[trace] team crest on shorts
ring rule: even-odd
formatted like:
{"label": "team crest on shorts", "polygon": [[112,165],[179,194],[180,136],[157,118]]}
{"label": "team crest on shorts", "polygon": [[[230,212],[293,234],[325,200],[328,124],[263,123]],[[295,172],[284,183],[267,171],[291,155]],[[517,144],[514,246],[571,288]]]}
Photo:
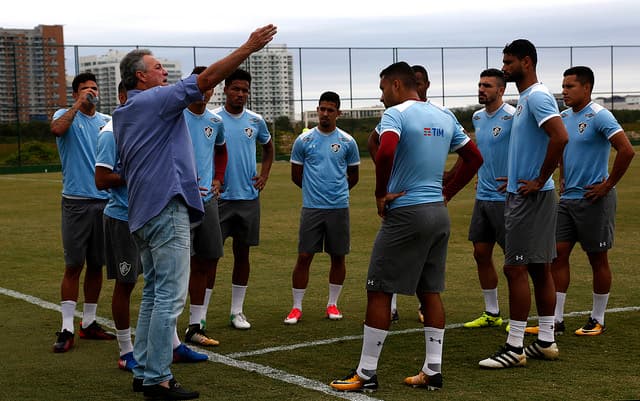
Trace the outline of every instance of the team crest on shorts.
{"label": "team crest on shorts", "polygon": [[131,264],[126,262],[121,262],[119,265],[119,270],[122,276],[126,276],[131,270]]}
{"label": "team crest on shorts", "polygon": [[204,132],[206,137],[210,139],[213,133],[213,128],[209,126],[208,126],[204,128]]}
{"label": "team crest on shorts", "polygon": [[244,131],[245,135],[249,138],[252,138],[253,136],[253,129],[250,127],[248,127],[244,129]]}
{"label": "team crest on shorts", "polygon": [[578,124],[578,130],[580,134],[583,134],[586,128],[587,128],[587,124],[583,122],[582,122]]}
{"label": "team crest on shorts", "polygon": [[331,143],[331,148],[334,153],[337,153],[340,149],[341,145],[337,143],[333,143],[332,145]]}
{"label": "team crest on shorts", "polygon": [[501,133],[502,129],[500,126],[494,126],[492,130],[493,136],[496,137]]}

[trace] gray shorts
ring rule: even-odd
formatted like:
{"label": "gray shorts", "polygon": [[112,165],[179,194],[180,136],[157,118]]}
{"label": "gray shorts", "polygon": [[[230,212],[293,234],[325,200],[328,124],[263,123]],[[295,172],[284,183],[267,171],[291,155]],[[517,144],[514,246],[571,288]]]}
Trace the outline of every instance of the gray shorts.
{"label": "gray shorts", "polygon": [[103,224],[102,219],[104,208],[108,200],[90,199],[71,199],[63,197],[61,202],[62,218],[61,225],[65,264],[69,266],[80,267],[86,262],[87,266],[103,266],[105,257]]}
{"label": "gray shorts", "polygon": [[119,282],[135,284],[138,276],[142,271],[140,256],[135,240],[129,230],[128,222],[117,219],[105,215],[103,216],[106,256],[106,270],[108,279],[114,279]]}
{"label": "gray shorts", "polygon": [[448,242],[450,231],[450,222],[447,209],[443,202],[437,202],[396,208],[388,211],[386,217],[383,219],[374,244],[369,266],[366,288],[370,291],[381,291],[387,293],[397,293],[412,295],[430,292],[438,293],[443,291],[445,286],[445,270]]}
{"label": "gray shorts", "polygon": [[555,191],[547,190],[524,196],[508,192],[505,207],[505,265],[520,265],[544,263],[551,263],[556,256],[556,249],[555,234],[557,215],[557,203]]}
{"label": "gray shorts", "polygon": [[317,253],[323,250],[328,254],[339,256],[348,254],[350,250],[350,231],[349,208],[333,209],[302,208],[300,220],[298,253]]}
{"label": "gray shorts", "polygon": [[200,257],[204,259],[217,259],[223,256],[223,242],[219,216],[218,201],[212,197],[210,200],[204,203],[204,208],[205,212],[201,223],[192,229],[192,255]]}
{"label": "gray shorts", "polygon": [[260,217],[260,207],[259,198],[252,200],[219,200],[219,216],[223,241],[230,237],[249,246],[257,246],[259,243]]}
{"label": "gray shorts", "polygon": [[608,250],[613,246],[615,226],[615,218],[617,199],[615,188],[604,197],[593,203],[585,199],[561,199],[558,205],[558,211],[556,237],[556,242],[580,242],[583,250],[590,253],[601,252]]}
{"label": "gray shorts", "polygon": [[505,206],[505,201],[496,201],[476,200],[474,206],[469,229],[468,239],[473,242],[492,243],[498,243],[504,250],[505,242],[504,212]]}

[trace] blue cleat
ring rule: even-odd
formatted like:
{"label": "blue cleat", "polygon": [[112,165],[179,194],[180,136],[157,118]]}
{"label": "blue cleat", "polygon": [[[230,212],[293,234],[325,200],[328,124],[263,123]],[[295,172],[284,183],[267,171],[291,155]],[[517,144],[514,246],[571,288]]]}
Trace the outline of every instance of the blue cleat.
{"label": "blue cleat", "polygon": [[133,356],[133,352],[129,352],[120,356],[118,360],[118,367],[123,370],[128,371],[132,371],[133,369],[139,365],[137,363]]}
{"label": "blue cleat", "polygon": [[184,344],[180,344],[178,347],[173,350],[173,363],[193,363],[202,362],[208,360],[208,355],[194,351],[188,347]]}

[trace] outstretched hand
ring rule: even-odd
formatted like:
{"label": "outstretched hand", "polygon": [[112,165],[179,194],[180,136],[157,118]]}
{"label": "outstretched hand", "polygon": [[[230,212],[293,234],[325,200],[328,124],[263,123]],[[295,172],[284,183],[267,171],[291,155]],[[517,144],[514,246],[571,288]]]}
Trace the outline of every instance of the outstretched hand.
{"label": "outstretched hand", "polygon": [[268,44],[273,38],[277,32],[277,27],[272,24],[270,24],[257,29],[250,34],[250,36],[246,43],[246,46],[249,47],[252,52],[258,51]]}

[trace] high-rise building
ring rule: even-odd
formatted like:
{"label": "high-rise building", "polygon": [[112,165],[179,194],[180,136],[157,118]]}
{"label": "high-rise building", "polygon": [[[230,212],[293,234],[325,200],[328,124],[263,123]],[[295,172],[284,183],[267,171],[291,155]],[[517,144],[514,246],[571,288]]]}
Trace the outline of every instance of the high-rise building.
{"label": "high-rise building", "polygon": [[10,29],[0,28],[0,123],[27,122],[34,120],[47,120],[56,109],[66,104],[66,95],[63,27],[59,25],[39,25],[32,29]]}
{"label": "high-rise building", "polygon": [[[247,70],[252,76],[250,95],[247,107],[260,114],[268,121],[273,121],[279,117],[285,116],[294,121],[294,96],[293,57],[287,49],[287,45],[271,45],[252,55],[241,64],[240,68]],[[213,96],[209,103],[211,108],[223,105],[226,100],[223,93],[224,81],[215,88]]]}
{"label": "high-rise building", "polygon": [[[119,66],[120,62],[128,52],[121,51],[110,49],[107,54],[101,55],[94,55],[79,57],[79,72],[92,72],[96,77],[100,93],[100,101],[98,105],[98,110],[109,115],[118,104],[117,91],[117,87],[120,81],[120,73]],[[168,83],[174,83],[181,79],[181,65],[179,62],[158,58],[168,73]]]}

